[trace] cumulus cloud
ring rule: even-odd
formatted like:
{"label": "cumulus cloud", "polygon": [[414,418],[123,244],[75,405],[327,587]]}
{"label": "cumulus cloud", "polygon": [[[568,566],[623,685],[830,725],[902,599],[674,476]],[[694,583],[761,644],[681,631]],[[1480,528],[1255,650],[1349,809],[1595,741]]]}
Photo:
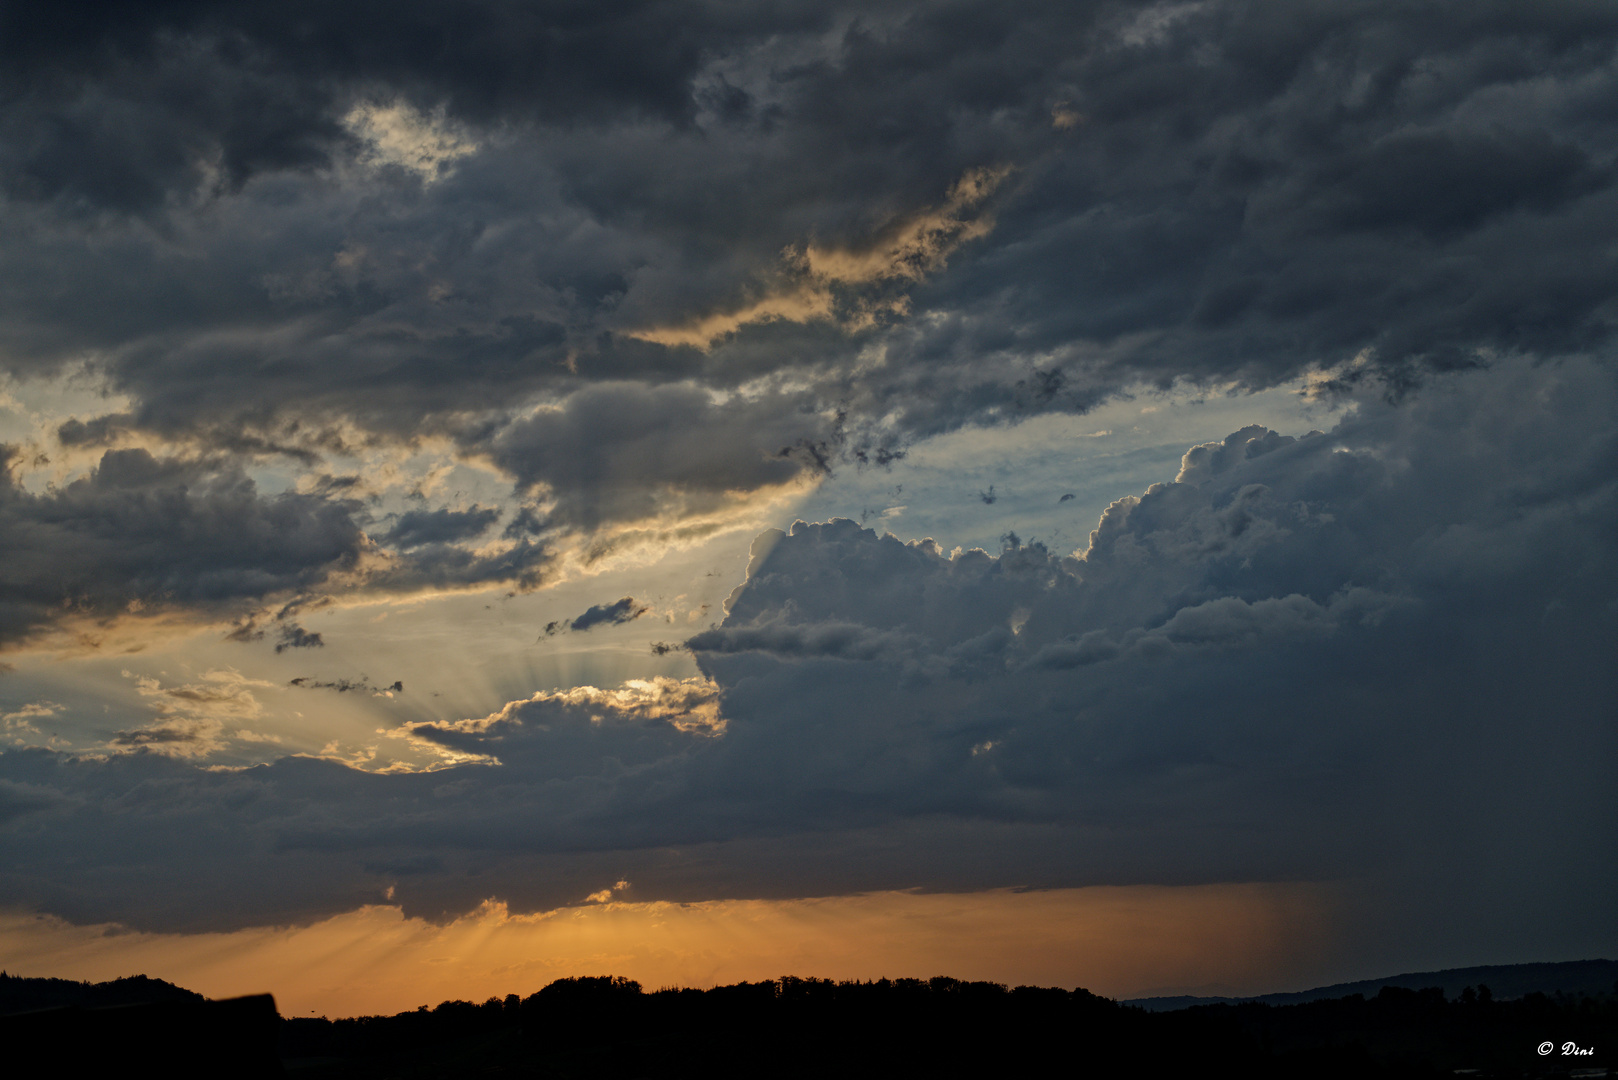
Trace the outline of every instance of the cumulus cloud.
{"label": "cumulus cloud", "polygon": [[[532,698],[511,703],[488,717],[452,722],[435,721],[407,724],[404,730],[412,738],[454,751],[472,753],[506,744],[516,746],[533,739],[560,750],[565,743],[575,741],[579,730],[591,731],[590,738],[579,740],[583,754],[612,758],[620,764],[635,758],[656,762],[684,742],[674,734],[719,735],[725,727],[719,713],[718,688],[706,680],[659,678],[629,681],[614,691],[584,685],[564,691],[536,693]],[[541,762],[523,762],[528,769],[536,765],[564,776],[577,775],[567,771],[578,766],[557,757],[555,749]]]}
{"label": "cumulus cloud", "polygon": [[37,731],[33,724],[34,720],[48,718],[62,711],[63,706],[52,702],[42,701],[25,704],[14,710],[0,714],[0,722],[8,730],[22,730]]}
{"label": "cumulus cloud", "polygon": [[[35,869],[0,875],[6,894],[72,917],[190,928],[312,917],[375,899],[391,887],[408,911],[446,915],[496,895],[522,910],[566,902],[623,878],[648,897],[803,895],[869,889],[1300,879],[1353,881],[1362,931],[1383,940],[1505,940],[1537,952],[1584,940],[1612,904],[1611,881],[1583,858],[1613,841],[1601,765],[1612,752],[1610,655],[1618,634],[1618,569],[1609,539],[1618,511],[1611,426],[1618,385],[1602,365],[1570,363],[1450,377],[1396,404],[1371,394],[1331,432],[1299,438],[1238,431],[1221,466],[1197,447],[1181,475],[1112,506],[1084,549],[1067,556],[1025,543],[992,554],[879,535],[843,520],[762,535],[722,623],[689,639],[704,676],[537,693],[478,719],[403,723],[396,734],[439,756],[435,772],[375,776],[329,761],[292,758],[226,775],[149,753],[93,761],[36,750],[0,755],[3,779],[56,798],[3,836],[8,865]],[[142,689],[178,719],[204,715],[241,691],[226,680]],[[157,873],[174,888],[130,890]]]}
{"label": "cumulus cloud", "polygon": [[67,745],[66,741],[55,735],[48,735],[39,728],[38,722],[48,720],[63,713],[66,709],[63,705],[48,701],[38,701],[24,704],[19,707],[0,713],[0,729],[13,745],[22,746],[43,742],[48,745]]}

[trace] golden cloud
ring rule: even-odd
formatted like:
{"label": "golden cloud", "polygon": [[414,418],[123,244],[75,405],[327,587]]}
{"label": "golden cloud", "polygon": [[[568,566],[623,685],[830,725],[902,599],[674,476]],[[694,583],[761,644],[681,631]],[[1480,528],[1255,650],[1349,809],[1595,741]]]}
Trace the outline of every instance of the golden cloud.
{"label": "golden cloud", "polygon": [[1011,166],[970,169],[951,187],[943,203],[893,221],[863,245],[848,247],[821,246],[811,242],[785,249],[776,281],[764,286],[761,294],[739,304],[674,324],[633,331],[629,336],[667,346],[692,346],[704,349],[746,325],[777,321],[804,322],[835,319],[850,331],[867,327],[883,314],[904,314],[908,309],[908,296],[859,295],[859,290],[918,281],[942,268],[953,251],[966,242],[989,234],[995,223],[981,207],[1010,174]]}

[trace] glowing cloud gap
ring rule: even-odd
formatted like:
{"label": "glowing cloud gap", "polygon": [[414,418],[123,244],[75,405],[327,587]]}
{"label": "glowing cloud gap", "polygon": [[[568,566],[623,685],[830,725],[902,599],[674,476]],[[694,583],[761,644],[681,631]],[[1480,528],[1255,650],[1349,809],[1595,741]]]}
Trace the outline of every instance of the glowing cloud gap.
{"label": "glowing cloud gap", "polygon": [[943,204],[902,218],[880,231],[868,244],[857,247],[823,247],[812,242],[783,250],[778,283],[766,287],[768,294],[739,308],[713,313],[679,325],[631,331],[631,337],[668,346],[692,346],[703,349],[748,325],[778,321],[834,320],[846,331],[858,331],[874,325],[881,317],[908,314],[910,300],[901,293],[869,289],[918,281],[943,268],[949,255],[964,243],[988,235],[995,225],[992,215],[977,212],[1013,170],[1008,166],[968,170],[951,188]]}

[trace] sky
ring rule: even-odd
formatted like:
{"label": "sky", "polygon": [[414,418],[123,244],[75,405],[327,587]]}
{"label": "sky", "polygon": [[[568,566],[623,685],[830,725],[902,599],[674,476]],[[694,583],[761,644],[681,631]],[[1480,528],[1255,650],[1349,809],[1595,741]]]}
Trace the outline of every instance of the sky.
{"label": "sky", "polygon": [[1274,992],[1411,970],[1618,955],[1618,145],[1618,8],[1595,2],[792,3],[12,3],[0,8],[0,965],[15,974],[104,979],[141,972],[215,995],[274,991],[285,1014],[351,1015],[534,990],[561,975],[622,974],[654,987],[777,977],[950,976],[1141,994]]}

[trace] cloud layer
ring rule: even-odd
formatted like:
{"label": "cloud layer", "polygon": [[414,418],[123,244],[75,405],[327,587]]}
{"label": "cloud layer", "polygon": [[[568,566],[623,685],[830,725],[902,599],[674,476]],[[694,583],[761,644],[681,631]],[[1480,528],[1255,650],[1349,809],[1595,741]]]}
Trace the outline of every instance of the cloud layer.
{"label": "cloud layer", "polygon": [[[381,776],[306,757],[225,773],[145,750],[96,761],[37,750],[0,755],[9,806],[0,889],[15,901],[77,919],[176,930],[316,919],[392,893],[410,914],[455,915],[493,896],[522,911],[579,901],[606,882],[629,879],[644,899],[829,895],[847,891],[1313,880],[1343,889],[1345,934],[1442,952],[1482,940],[1514,955],[1610,947],[1611,874],[1589,858],[1615,842],[1604,764],[1613,757],[1611,657],[1618,642],[1618,445],[1612,433],[1618,382],[1604,365],[1574,361],[1441,377],[1396,403],[1371,393],[1333,431],[1292,437],[1250,427],[1186,453],[1179,476],[1112,504],[1082,551],[1066,556],[1009,539],[1001,552],[945,551],[835,521],[763,534],[723,622],[689,639],[704,676],[538,694],[481,719],[403,725],[394,734],[438,751],[445,770]],[[150,688],[155,700],[198,687]]]}
{"label": "cloud layer", "polygon": [[[151,547],[120,552],[115,574],[80,534],[26,580],[0,583],[0,634],[11,641],[51,620],[64,597],[104,614],[133,600],[238,615],[321,586],[362,556],[364,531],[394,561],[372,566],[364,587],[388,591],[542,584],[556,560],[680,542],[757,519],[750,507],[847,464],[882,463],[929,433],[1081,409],[1138,384],[1266,387],[1312,373],[1325,385],[1378,384],[1397,394],[1437,374],[1516,356],[1548,358],[1610,352],[1614,307],[1615,14],[1599,4],[1211,3],[860,5],[639,3],[529,12],[498,3],[357,5],[153,4],[66,21],[48,5],[10,5],[0,35],[0,369],[15,380],[88,377],[121,404],[66,417],[12,460],[109,451],[69,501],[85,508],[139,467],[199,477],[172,513],[195,515],[229,488],[259,540],[218,537],[232,555],[191,560]],[[433,501],[368,516],[349,503],[356,492],[312,483],[341,457],[427,447],[499,474],[500,503]],[[74,510],[18,480],[0,536],[25,550]],[[248,497],[239,478],[255,469],[304,470],[305,486]]]}

